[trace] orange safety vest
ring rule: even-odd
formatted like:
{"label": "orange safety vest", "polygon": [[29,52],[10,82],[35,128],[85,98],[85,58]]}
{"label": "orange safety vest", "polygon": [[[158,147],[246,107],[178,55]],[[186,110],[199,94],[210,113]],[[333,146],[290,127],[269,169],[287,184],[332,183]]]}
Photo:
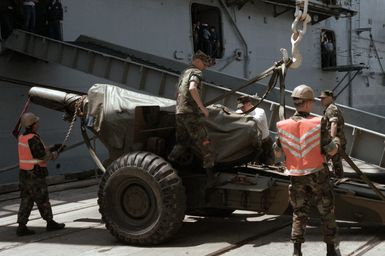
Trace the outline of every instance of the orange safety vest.
{"label": "orange safety vest", "polygon": [[277,123],[278,134],[281,145],[286,157],[286,169],[285,173],[291,176],[302,176],[314,173],[322,169],[323,167],[324,159],[321,153],[320,139],[321,129],[321,118],[317,117],[309,117],[296,121],[291,118]]}
{"label": "orange safety vest", "polygon": [[23,135],[19,136],[18,143],[19,164],[19,168],[22,170],[32,170],[34,167],[34,165],[38,165],[41,167],[47,167],[47,162],[39,159],[35,159],[32,154],[29,145],[28,141],[35,136],[39,136],[35,134],[30,133],[32,134]]}

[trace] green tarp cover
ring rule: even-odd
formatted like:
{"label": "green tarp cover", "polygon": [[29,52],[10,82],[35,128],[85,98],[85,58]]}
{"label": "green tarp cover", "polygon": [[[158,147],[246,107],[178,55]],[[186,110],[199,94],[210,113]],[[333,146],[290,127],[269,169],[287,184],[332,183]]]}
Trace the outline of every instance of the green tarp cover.
{"label": "green tarp cover", "polygon": [[159,106],[164,110],[169,108],[171,112],[175,107],[175,101],[164,98],[152,96],[146,94],[120,88],[116,86],[104,84],[96,84],[88,90],[88,108],[87,115],[93,117],[93,127],[108,145],[110,148],[121,149],[125,150],[124,146],[128,151],[133,139],[131,136],[133,128],[132,126],[134,115],[134,111],[137,106]]}
{"label": "green tarp cover", "polygon": [[[92,122],[93,127],[107,144],[109,148],[117,149],[126,152],[132,150],[131,146],[133,142],[132,134],[133,125],[134,111],[137,106],[159,106],[161,110],[175,112],[175,101],[168,99],[124,89],[112,85],[100,84],[96,84],[88,90],[88,109],[87,113],[89,117],[93,117]],[[205,122],[208,132],[216,153],[216,162],[221,163],[232,162],[258,152],[261,141],[260,133],[257,128],[256,122],[252,117],[239,114],[233,112],[220,105],[213,105],[208,107],[210,113],[210,117]]]}
{"label": "green tarp cover", "polygon": [[233,162],[243,158],[252,154],[258,155],[260,149],[261,139],[261,134],[258,129],[256,121],[252,116],[235,113],[220,105],[213,105],[208,107],[210,114],[209,118],[204,120],[208,131],[209,135],[214,147],[216,155],[216,162],[220,163]]}

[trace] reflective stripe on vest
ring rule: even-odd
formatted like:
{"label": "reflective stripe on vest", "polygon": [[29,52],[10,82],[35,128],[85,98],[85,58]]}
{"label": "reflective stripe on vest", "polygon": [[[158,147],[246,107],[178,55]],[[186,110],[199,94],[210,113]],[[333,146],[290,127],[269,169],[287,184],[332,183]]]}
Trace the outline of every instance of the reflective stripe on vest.
{"label": "reflective stripe on vest", "polygon": [[320,143],[321,119],[317,117],[309,117],[297,121],[290,119],[278,122],[277,127],[279,139],[286,157],[286,173],[291,176],[302,176],[317,172],[318,171],[323,168],[324,159],[321,153],[320,147],[321,147]]}
{"label": "reflective stripe on vest", "polygon": [[22,170],[32,170],[34,167],[34,165],[38,165],[41,167],[45,167],[47,166],[47,162],[42,160],[33,158],[28,142],[28,140],[38,135],[34,134],[26,134],[28,135],[23,135],[19,136],[18,143],[19,164],[19,168]]}

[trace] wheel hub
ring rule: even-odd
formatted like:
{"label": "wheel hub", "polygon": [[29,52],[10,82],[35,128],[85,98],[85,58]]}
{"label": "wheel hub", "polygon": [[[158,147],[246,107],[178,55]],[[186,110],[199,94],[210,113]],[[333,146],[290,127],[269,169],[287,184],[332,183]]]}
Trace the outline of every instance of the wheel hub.
{"label": "wheel hub", "polygon": [[131,217],[136,219],[140,219],[145,217],[149,213],[150,209],[150,199],[148,194],[146,190],[141,186],[137,184],[132,184],[127,188],[123,194],[122,203],[122,207],[126,213],[127,214]]}

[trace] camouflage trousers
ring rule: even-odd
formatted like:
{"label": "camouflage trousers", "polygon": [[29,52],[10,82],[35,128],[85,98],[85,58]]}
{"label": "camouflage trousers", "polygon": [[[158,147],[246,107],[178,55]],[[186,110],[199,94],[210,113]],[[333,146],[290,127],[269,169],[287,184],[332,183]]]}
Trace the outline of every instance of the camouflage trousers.
{"label": "camouflage trousers", "polygon": [[53,219],[52,209],[49,200],[48,192],[48,188],[46,182],[45,177],[39,177],[32,171],[28,171],[22,170],[19,174],[19,180],[20,194],[21,200],[18,214],[18,218],[17,222],[20,224],[27,224],[33,206],[35,202],[41,215],[44,220],[48,221]]}
{"label": "camouflage trousers", "polygon": [[176,143],[173,149],[168,158],[171,160],[176,160],[182,155],[194,144],[199,150],[203,159],[203,168],[209,168],[213,166],[215,161],[214,152],[206,129],[204,126],[203,121],[201,116],[196,114],[176,114]]}
{"label": "camouflage trousers", "polygon": [[293,219],[291,236],[291,240],[295,243],[304,243],[304,236],[308,219],[308,215],[311,207],[314,204],[319,212],[322,224],[322,231],[324,238],[324,242],[329,243],[338,243],[338,234],[337,236],[338,228],[335,219],[335,214],[334,212],[335,208],[333,188],[329,180],[329,172],[327,168],[312,174],[304,176],[291,176],[291,183],[289,187],[289,196],[290,202],[293,208]]}

